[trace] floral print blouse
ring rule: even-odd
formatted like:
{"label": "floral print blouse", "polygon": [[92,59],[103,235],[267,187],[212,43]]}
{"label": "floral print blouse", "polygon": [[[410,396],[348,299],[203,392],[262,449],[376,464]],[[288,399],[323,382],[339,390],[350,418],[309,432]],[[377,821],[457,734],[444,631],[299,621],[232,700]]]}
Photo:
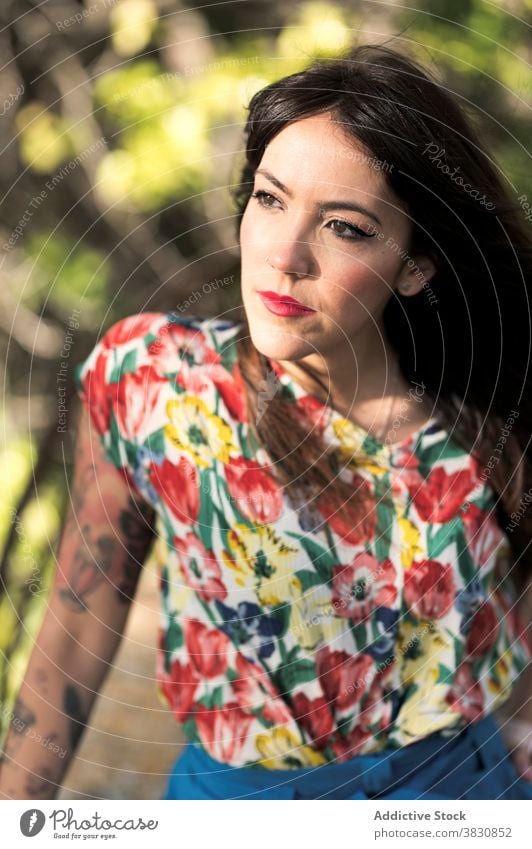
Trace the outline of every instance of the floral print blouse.
{"label": "floral print blouse", "polygon": [[76,385],[108,458],[133,490],[155,509],[157,558],[162,610],[156,666],[158,693],[182,724],[188,738],[202,746],[214,759],[231,765],[286,769],[343,761],[354,756],[404,746],[437,731],[450,736],[504,702],[530,654],[512,592],[501,578],[509,561],[509,540],[494,518],[495,495],[478,464],[433,417],[401,443],[384,444],[304,390],[276,361],[259,391],[259,406],[278,390],[303,410],[336,452],[341,476],[357,489],[360,517],[347,526],[319,497],[294,505],[272,475],[268,455],[248,438],[243,386],[234,343],[241,324],[233,321],[148,312],[121,319],[106,332],[76,371]]}

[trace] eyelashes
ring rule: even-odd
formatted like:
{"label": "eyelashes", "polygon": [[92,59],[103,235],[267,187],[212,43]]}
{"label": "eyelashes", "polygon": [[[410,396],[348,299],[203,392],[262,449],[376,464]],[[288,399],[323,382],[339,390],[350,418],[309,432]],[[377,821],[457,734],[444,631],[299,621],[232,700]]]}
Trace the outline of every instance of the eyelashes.
{"label": "eyelashes", "polygon": [[[339,219],[332,219],[326,226],[334,225],[338,224],[347,229],[351,235],[344,235],[331,228],[331,230],[339,239],[358,241],[364,238],[372,238],[376,236],[376,233],[368,233],[362,229],[343,220]],[[263,190],[256,190],[250,196],[256,199],[260,206],[265,209],[272,209],[277,208],[264,201],[269,198],[275,201],[279,202],[277,198],[272,194]]]}

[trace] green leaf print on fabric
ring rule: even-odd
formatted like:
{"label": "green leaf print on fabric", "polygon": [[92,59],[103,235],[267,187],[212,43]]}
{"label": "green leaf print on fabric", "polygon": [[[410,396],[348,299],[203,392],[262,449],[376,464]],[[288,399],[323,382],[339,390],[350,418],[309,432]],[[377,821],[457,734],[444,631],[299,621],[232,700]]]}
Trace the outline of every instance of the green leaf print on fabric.
{"label": "green leaf print on fabric", "polygon": [[454,675],[453,671],[444,665],[439,663],[438,668],[438,672],[437,683],[442,683],[452,685],[453,681]]}
{"label": "green leaf print on fabric", "polygon": [[332,571],[333,567],[336,563],[335,559],[331,557],[330,552],[323,548],[313,540],[306,536],[288,531],[286,535],[297,539],[311,560],[322,583],[329,583],[332,577]]}
{"label": "green leaf print on fabric", "polygon": [[461,517],[456,517],[444,523],[435,531],[432,529],[436,526],[429,526],[427,536],[427,553],[428,559],[438,559],[439,555],[456,539],[457,534],[461,534],[462,521]]}
{"label": "green leaf print on fabric", "polygon": [[164,427],[161,427],[148,436],[144,443],[144,447],[153,452],[158,453],[164,453],[165,447],[165,438]]}
{"label": "green leaf print on fabric", "polygon": [[135,373],[137,366],[137,351],[134,349],[125,354],[122,363],[118,363],[114,366],[109,379],[110,384],[118,383],[126,373]]}
{"label": "green leaf print on fabric", "polygon": [[292,662],[289,660],[279,668],[275,674],[276,681],[281,695],[292,692],[302,684],[315,680],[317,676],[316,666],[314,662],[310,660],[301,659]]}
{"label": "green leaf print on fabric", "polygon": [[118,469],[122,466],[122,460],[119,446],[121,437],[116,419],[113,411],[111,411],[110,416],[109,441],[107,452],[109,458]]}
{"label": "green leaf print on fabric", "polygon": [[212,496],[210,492],[210,470],[199,468],[200,488],[200,509],[197,524],[197,529],[200,539],[208,550],[212,550],[213,521],[214,513],[214,508]]}

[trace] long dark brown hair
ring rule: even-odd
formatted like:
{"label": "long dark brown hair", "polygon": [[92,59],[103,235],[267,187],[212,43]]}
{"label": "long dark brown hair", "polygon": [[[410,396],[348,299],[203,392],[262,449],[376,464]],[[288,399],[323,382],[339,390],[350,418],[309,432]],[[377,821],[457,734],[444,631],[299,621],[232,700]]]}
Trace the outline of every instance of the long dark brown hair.
{"label": "long dark brown hair", "polygon": [[[440,420],[457,443],[478,459],[497,496],[496,516],[501,528],[513,522],[510,535],[513,563],[507,567],[519,588],[530,573],[532,554],[526,548],[532,532],[532,512],[520,508],[524,491],[530,489],[530,448],[532,388],[529,368],[531,339],[529,292],[532,275],[532,241],[525,228],[524,212],[511,195],[496,163],[481,141],[479,131],[443,82],[413,59],[385,45],[359,45],[345,52],[340,58],[316,61],[306,69],[278,80],[257,92],[250,101],[245,131],[246,145],[245,162],[233,192],[237,207],[237,231],[253,188],[253,178],[267,145],[288,123],[326,111],[381,164],[390,188],[404,201],[414,227],[408,255],[427,254],[436,260],[438,269],[430,281],[431,298],[423,288],[416,296],[402,298],[394,291],[384,310],[384,324],[405,380],[423,384]],[[245,388],[249,424],[254,437],[274,462],[274,471],[295,503],[325,491],[351,525],[360,519],[365,502],[337,474],[337,469],[318,433],[281,392],[275,393],[258,416],[258,389],[267,377],[267,360],[252,344],[246,319],[238,340],[238,360]]]}

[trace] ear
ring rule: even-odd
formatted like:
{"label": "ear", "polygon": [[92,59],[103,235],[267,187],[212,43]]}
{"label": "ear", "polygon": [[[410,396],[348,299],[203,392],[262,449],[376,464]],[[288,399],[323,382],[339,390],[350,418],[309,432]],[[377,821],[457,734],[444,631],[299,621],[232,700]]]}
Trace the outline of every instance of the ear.
{"label": "ear", "polygon": [[438,268],[437,261],[426,255],[417,255],[405,260],[402,268],[397,278],[397,289],[400,294],[408,296],[417,294],[423,287],[434,275]]}

